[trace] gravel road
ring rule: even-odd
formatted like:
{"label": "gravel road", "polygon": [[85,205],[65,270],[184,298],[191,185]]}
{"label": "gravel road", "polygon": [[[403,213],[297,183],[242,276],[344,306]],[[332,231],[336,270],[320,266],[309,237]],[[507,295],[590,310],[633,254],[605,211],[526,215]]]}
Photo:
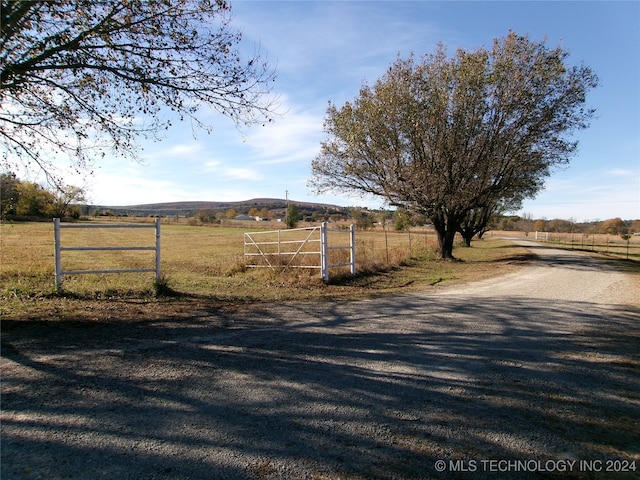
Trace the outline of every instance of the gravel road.
{"label": "gravel road", "polygon": [[150,319],[131,324],[19,322],[3,321],[1,370],[2,376],[1,479],[409,479],[438,478],[638,478],[633,462],[640,468],[640,293],[631,278],[588,256],[524,242],[538,257],[510,276],[460,286],[444,287],[363,301],[296,303],[274,306],[251,306],[234,312],[198,310],[188,319]]}

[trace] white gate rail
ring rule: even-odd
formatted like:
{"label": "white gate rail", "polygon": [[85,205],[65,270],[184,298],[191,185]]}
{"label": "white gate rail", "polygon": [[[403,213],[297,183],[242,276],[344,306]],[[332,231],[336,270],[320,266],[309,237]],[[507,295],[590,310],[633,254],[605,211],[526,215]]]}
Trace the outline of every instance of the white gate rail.
{"label": "white gate rail", "polygon": [[[54,222],[55,264],[55,281],[57,290],[61,289],[64,275],[98,274],[105,273],[137,273],[154,272],[156,282],[160,277],[160,253],[161,223],[159,218],[156,218],[154,224],[61,224],[60,219],[55,217]],[[89,270],[63,270],[62,263],[62,251],[127,251],[133,251],[155,251],[155,264],[154,268],[137,269],[111,269]],[[117,228],[121,229],[134,228],[155,228],[155,246],[86,246],[62,247],[60,229],[90,229],[94,228]]]}
{"label": "white gate rail", "polygon": [[[334,245],[330,246],[329,241],[329,232],[339,232],[344,233],[344,230],[340,229],[332,229],[328,228],[327,223],[323,221],[321,232],[321,239],[322,253],[321,257],[322,277],[325,281],[329,281],[329,270],[334,267],[349,266],[351,275],[356,275],[356,269],[355,225],[351,223],[349,230],[349,245]],[[349,262],[340,263],[334,264],[330,263],[329,250],[345,250],[348,249],[350,253],[350,258]]]}
{"label": "white gate rail", "polygon": [[[351,224],[349,232],[349,245],[329,245],[329,232],[336,232],[345,233],[345,229],[330,229],[325,221],[319,226],[293,229],[270,231],[248,232],[244,234],[244,254],[247,261],[254,257],[262,259],[264,264],[245,264],[250,268],[281,268],[285,270],[289,268],[297,268],[320,269],[322,277],[325,281],[329,281],[329,270],[336,267],[349,266],[352,275],[356,274],[355,226]],[[329,252],[333,250],[350,249],[350,262],[331,264],[329,258]],[[320,264],[294,264],[295,259],[305,255],[313,255],[320,257]],[[288,239],[302,231],[303,239]],[[312,246],[310,251],[307,245],[319,243],[317,250]],[[261,236],[272,236],[270,240],[261,241]],[[278,235],[276,239],[272,239],[274,235]],[[316,232],[320,233],[317,237]]]}

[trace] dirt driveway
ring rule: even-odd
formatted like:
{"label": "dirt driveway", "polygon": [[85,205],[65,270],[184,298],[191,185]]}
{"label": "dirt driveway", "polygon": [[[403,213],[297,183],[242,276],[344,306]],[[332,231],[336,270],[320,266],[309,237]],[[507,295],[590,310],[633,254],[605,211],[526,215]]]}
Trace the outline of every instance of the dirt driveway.
{"label": "dirt driveway", "polygon": [[248,308],[239,312],[199,311],[187,320],[153,319],[135,324],[43,323],[2,322],[2,479],[372,479],[573,477],[578,478],[638,478],[640,466],[640,295],[628,277],[587,256],[528,244],[539,258],[507,278],[365,301],[301,303]]}

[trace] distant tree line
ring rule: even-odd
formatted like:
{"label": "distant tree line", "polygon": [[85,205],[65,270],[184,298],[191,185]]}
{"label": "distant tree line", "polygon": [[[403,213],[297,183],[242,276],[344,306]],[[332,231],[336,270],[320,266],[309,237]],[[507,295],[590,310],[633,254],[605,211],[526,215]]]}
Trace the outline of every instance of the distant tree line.
{"label": "distant tree line", "polygon": [[510,231],[514,231],[535,232],[533,231],[558,233],[605,234],[620,235],[640,233],[640,219],[630,220],[624,220],[618,217],[601,221],[581,222],[577,222],[565,219],[532,219],[530,215],[526,214],[522,216],[501,216],[494,219],[490,225],[492,229]]}
{"label": "distant tree line", "polygon": [[287,206],[277,204],[264,206],[260,205],[251,207],[241,206],[225,209],[201,209],[188,216],[192,217],[195,221],[206,224],[213,224],[220,223],[225,220],[231,220],[235,218],[239,215],[244,215],[265,220],[273,220],[278,219],[286,223],[289,228],[295,228],[299,221],[310,222],[310,223],[326,221],[332,221],[336,222],[350,218],[350,208],[328,208],[321,210],[316,209],[292,202]]}
{"label": "distant tree line", "polygon": [[[474,229],[464,232],[464,223],[458,230],[462,237],[466,246],[470,246],[471,237],[476,236],[480,239],[486,231],[492,230],[534,232],[570,233],[623,235],[640,233],[640,219],[630,219],[624,220],[618,217],[601,221],[579,222],[569,219],[534,219],[530,214],[516,215],[507,215],[496,213],[481,222],[486,224],[484,229],[471,233]],[[355,221],[357,228],[364,230],[372,228],[378,225],[387,225],[397,231],[407,230],[413,227],[432,226],[428,218],[405,209],[401,208],[391,211],[384,210],[374,211],[352,208],[349,212],[350,218]]]}
{"label": "distant tree line", "polygon": [[60,185],[52,189],[48,189],[34,182],[21,181],[14,173],[0,173],[0,219],[62,218],[66,217],[79,218],[81,214],[81,206],[86,200],[84,190],[80,187]]}

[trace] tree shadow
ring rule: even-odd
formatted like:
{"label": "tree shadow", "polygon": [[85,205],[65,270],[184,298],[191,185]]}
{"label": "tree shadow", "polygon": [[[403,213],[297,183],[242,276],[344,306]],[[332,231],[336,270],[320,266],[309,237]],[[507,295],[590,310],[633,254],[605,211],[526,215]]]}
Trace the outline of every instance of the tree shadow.
{"label": "tree shadow", "polygon": [[[639,308],[507,298],[482,299],[473,304],[466,297],[403,295],[355,302],[296,303],[238,312],[209,311],[190,319],[151,319],[130,325],[2,321],[2,478],[92,478],[99,474],[106,478],[233,479],[266,478],[494,478],[494,472],[436,472],[436,459],[637,459],[639,452],[640,347]],[[533,478],[531,473],[514,474],[508,478]]]}

